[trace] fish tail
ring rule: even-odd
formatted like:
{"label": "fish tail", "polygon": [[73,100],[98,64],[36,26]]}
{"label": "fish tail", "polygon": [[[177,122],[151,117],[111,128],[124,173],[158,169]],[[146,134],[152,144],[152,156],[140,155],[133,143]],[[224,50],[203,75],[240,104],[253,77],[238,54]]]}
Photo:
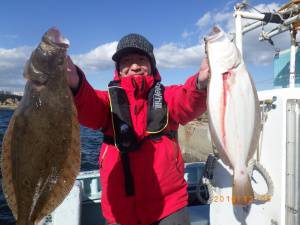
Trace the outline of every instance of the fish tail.
{"label": "fish tail", "polygon": [[249,176],[248,175],[246,167],[245,169],[241,170],[235,170],[234,173],[234,177],[232,195],[232,203],[235,205],[247,205],[252,203],[254,198],[254,194]]}

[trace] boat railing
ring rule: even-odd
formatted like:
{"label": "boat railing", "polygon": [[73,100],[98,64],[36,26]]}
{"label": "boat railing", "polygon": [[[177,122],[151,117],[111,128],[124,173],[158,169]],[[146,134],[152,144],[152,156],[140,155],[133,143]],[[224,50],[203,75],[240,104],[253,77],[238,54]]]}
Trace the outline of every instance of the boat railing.
{"label": "boat railing", "polygon": [[92,201],[96,203],[99,202],[101,202],[101,193],[102,191],[100,183],[100,176],[98,170],[93,170],[95,171],[86,171],[80,172],[80,173],[77,178],[77,180],[81,183],[82,191],[82,201],[83,205],[86,201]]}

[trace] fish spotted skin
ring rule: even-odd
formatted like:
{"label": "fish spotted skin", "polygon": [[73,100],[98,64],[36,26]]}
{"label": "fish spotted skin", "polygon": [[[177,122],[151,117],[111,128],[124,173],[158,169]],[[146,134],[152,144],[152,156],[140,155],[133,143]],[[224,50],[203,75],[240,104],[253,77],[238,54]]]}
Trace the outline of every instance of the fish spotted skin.
{"label": "fish spotted skin", "polygon": [[27,80],[23,97],[12,117],[4,137],[1,163],[3,179],[3,190],[8,203],[17,221],[17,225],[34,225],[54,210],[64,199],[71,189],[80,170],[80,141],[79,126],[77,118],[77,113],[67,81],[66,72],[67,66],[66,53],[69,42],[63,38],[58,29],[52,27],[44,35],[40,44],[32,53],[24,69],[24,76]]}
{"label": "fish spotted skin", "polygon": [[254,195],[247,169],[247,163],[254,153],[259,139],[260,123],[260,113],[257,92],[251,77],[247,70],[239,51],[235,45],[220,28],[216,26],[213,30],[210,35],[205,38],[206,50],[208,57],[211,76],[208,88],[208,101],[207,99],[210,132],[214,143],[223,162],[233,168],[233,194],[232,192],[233,203],[239,205],[246,205],[252,202]]}

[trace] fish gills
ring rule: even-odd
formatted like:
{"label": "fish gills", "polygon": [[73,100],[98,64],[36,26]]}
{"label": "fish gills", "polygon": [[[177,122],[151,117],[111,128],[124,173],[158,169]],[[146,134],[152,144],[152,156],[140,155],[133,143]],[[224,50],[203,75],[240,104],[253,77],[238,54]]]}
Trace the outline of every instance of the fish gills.
{"label": "fish gills", "polygon": [[55,28],[51,28],[44,35],[40,44],[33,52],[24,69],[24,77],[28,79],[25,89],[23,98],[14,113],[8,127],[3,140],[2,158],[1,162],[3,178],[3,188],[8,204],[17,220],[17,225],[34,225],[54,210],[64,199],[71,189],[80,170],[80,134],[77,113],[67,81],[67,70],[66,52],[69,42],[63,38],[59,31]]}
{"label": "fish gills", "polygon": [[242,205],[246,205],[252,202],[254,195],[249,176],[247,172],[247,163],[254,153],[258,142],[260,126],[260,122],[259,103],[255,87],[251,77],[236,46],[219,27],[214,27],[212,33],[205,38],[206,50],[208,57],[211,75],[208,90],[208,98],[207,102],[208,108],[209,126],[212,139],[223,162],[233,168],[233,189],[232,198],[233,204]]}

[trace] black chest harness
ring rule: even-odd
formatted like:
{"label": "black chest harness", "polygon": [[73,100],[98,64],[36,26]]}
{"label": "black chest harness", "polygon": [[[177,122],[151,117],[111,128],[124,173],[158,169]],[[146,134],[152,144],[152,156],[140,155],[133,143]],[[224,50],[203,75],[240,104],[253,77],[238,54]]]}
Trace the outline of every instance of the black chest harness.
{"label": "black chest harness", "polygon": [[147,120],[146,137],[142,140],[138,140],[137,134],[135,132],[132,124],[131,115],[129,108],[129,102],[125,91],[120,85],[120,81],[111,81],[108,86],[108,90],[110,102],[112,121],[114,133],[114,137],[105,136],[103,141],[107,144],[114,144],[119,149],[124,171],[125,179],[125,190],[128,197],[134,195],[134,188],[133,177],[130,168],[128,152],[138,150],[144,140],[149,139],[157,140],[163,135],[165,135],[172,139],[177,138],[177,131],[164,131],[168,124],[168,109],[164,97],[164,87],[160,82],[156,82],[154,86],[150,90],[148,95],[147,116]]}

